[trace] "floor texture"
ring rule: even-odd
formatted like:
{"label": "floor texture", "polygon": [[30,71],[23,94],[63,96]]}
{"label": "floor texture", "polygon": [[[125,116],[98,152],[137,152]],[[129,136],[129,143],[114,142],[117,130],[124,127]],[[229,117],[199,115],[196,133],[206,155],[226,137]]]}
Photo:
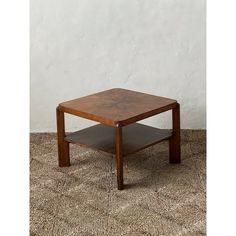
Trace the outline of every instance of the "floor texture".
{"label": "floor texture", "polygon": [[57,144],[55,134],[31,134],[30,152],[31,156],[30,169],[30,236],[42,236],[53,235],[57,236],[92,235],[130,235],[134,236],[145,235],[160,235],[171,236],[184,235],[188,236],[199,235],[206,235],[206,210],[205,206],[206,168],[206,131],[198,131],[184,130],[182,134],[182,163],[175,165],[168,164],[168,143],[164,142],[124,158],[124,176],[125,190],[117,191],[114,156],[75,145],[71,145],[71,167],[58,168],[57,163]]}

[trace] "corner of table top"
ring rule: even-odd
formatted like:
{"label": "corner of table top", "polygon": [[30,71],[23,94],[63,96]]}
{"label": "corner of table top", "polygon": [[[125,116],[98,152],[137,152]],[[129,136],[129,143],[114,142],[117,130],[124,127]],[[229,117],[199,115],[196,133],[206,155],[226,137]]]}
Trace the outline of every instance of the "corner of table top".
{"label": "corner of table top", "polygon": [[64,112],[64,110],[63,103],[60,103],[58,104],[56,109],[62,112]]}

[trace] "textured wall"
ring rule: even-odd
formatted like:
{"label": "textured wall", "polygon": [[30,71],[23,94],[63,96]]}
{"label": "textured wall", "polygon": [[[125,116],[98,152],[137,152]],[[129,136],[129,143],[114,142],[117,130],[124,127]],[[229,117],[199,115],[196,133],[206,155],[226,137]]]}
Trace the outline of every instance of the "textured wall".
{"label": "textured wall", "polygon": [[[55,110],[57,103],[113,87],[121,87],[177,99],[181,104],[182,128],[205,128],[206,124],[205,63],[205,0],[87,0],[32,0],[31,5],[31,132],[55,131]],[[170,127],[170,111],[161,116],[145,120],[144,123],[165,127]],[[73,117],[67,117],[67,128],[71,130],[88,126],[91,122]]]}

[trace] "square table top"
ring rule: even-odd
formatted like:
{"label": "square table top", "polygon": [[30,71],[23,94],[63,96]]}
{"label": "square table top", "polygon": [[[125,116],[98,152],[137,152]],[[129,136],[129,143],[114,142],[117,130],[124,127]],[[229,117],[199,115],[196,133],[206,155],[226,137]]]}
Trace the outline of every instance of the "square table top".
{"label": "square table top", "polygon": [[90,95],[72,100],[60,103],[58,107],[60,111],[81,117],[102,123],[107,125],[114,126],[124,126],[160,113],[171,109],[175,108],[177,104],[177,101],[172,99],[167,98],[124,89],[118,88],[112,89]]}

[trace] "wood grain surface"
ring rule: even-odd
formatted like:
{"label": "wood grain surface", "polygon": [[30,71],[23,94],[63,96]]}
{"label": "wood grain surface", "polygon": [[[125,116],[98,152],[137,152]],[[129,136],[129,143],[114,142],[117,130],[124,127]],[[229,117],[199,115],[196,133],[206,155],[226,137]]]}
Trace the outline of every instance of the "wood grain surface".
{"label": "wood grain surface", "polygon": [[88,119],[92,120],[108,125],[115,126],[117,125],[124,126],[149,117],[174,108],[177,104],[176,100],[171,99],[147,94],[129,90],[117,88],[108,90],[87,96],[69,101],[65,102],[59,104],[60,111],[68,113]]}

